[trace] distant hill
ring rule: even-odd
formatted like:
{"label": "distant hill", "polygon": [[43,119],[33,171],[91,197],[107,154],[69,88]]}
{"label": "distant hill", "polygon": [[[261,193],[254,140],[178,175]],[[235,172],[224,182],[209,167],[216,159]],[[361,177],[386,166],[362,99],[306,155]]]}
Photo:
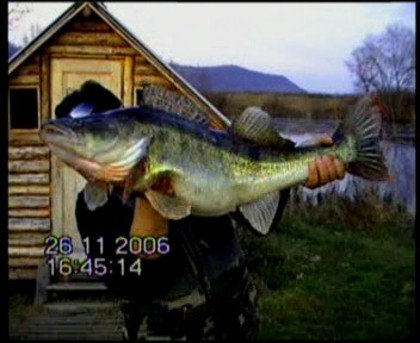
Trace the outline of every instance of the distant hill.
{"label": "distant hill", "polygon": [[20,49],[20,47],[11,42],[8,42],[8,58],[10,58],[14,53]]}
{"label": "distant hill", "polygon": [[172,63],[171,66],[173,68],[192,85],[200,91],[209,92],[268,92],[291,93],[308,93],[303,89],[285,77],[281,75],[268,74],[250,70],[234,65],[227,65],[208,67],[199,67],[185,66]]}

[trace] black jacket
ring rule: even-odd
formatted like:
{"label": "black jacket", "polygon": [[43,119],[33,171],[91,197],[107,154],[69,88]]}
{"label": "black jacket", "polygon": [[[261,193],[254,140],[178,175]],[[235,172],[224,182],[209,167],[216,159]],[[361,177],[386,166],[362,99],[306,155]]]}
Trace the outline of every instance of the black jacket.
{"label": "black jacket", "polygon": [[[112,273],[107,273],[103,279],[111,291],[117,295],[126,298],[135,298],[147,296],[150,300],[161,297],[170,297],[187,293],[196,287],[203,288],[203,283],[208,282],[208,287],[217,292],[229,289],[234,290],[236,281],[229,277],[230,271],[243,265],[245,261],[240,245],[238,226],[244,227],[249,226],[239,213],[217,217],[202,217],[192,216],[176,221],[169,220],[169,229],[168,240],[170,252],[154,260],[141,260],[141,276],[126,271],[124,276],[118,268],[112,268]],[[115,267],[122,256],[117,254],[117,249],[121,246],[124,239],[129,240],[129,232],[133,217],[133,207],[123,204],[119,196],[112,193],[108,202],[103,206],[91,212],[85,204],[82,191],[78,197],[76,207],[76,217],[78,226],[82,239],[89,237],[90,245],[89,257],[105,257]],[[288,198],[289,192],[283,190],[274,222],[276,227]],[[135,256],[129,254],[125,256],[127,266],[136,260]],[[104,245],[103,252],[99,251],[99,244],[93,244],[98,238],[102,238]]]}

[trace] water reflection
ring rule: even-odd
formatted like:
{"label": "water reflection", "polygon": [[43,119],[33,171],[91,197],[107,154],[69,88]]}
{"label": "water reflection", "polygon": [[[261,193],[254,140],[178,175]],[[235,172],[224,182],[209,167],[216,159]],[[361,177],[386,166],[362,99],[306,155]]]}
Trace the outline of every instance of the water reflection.
{"label": "water reflection", "polygon": [[[392,180],[385,182],[370,182],[347,173],[343,180],[334,182],[313,190],[308,189],[304,187],[299,187],[296,191],[305,201],[317,204],[324,195],[330,193],[343,195],[351,199],[356,200],[366,192],[373,192],[377,193],[382,201],[389,202],[393,202],[402,206],[406,207],[409,212],[415,213],[415,146],[412,144],[402,144],[389,141],[382,141],[381,144],[383,148],[387,166],[392,176]],[[293,120],[288,119],[284,120],[277,120],[278,129],[282,131],[282,135],[296,142],[301,142],[325,134],[331,134],[334,130],[336,123],[335,121],[327,121]]]}

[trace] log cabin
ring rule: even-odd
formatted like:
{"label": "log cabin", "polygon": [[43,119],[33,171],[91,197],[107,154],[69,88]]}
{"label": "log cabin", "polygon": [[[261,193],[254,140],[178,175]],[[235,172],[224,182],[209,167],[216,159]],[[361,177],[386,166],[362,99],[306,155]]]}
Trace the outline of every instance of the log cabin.
{"label": "log cabin", "polygon": [[131,33],[111,14],[103,3],[76,2],[28,44],[9,59],[8,68],[9,100],[8,113],[9,117],[8,206],[8,233],[9,279],[30,280],[36,278],[38,267],[44,263],[45,238],[51,235],[58,237],[66,235],[72,237],[75,251],[83,251],[74,216],[74,210],[77,193],[83,188],[85,182],[81,176],[55,159],[39,138],[39,129],[43,121],[54,117],[54,109],[67,94],[89,79],[98,81],[120,98],[125,106],[136,105],[140,100],[143,86],[150,84],[158,84],[187,97],[208,116],[211,124],[216,128],[225,128],[229,122],[216,108],[149,48]]}

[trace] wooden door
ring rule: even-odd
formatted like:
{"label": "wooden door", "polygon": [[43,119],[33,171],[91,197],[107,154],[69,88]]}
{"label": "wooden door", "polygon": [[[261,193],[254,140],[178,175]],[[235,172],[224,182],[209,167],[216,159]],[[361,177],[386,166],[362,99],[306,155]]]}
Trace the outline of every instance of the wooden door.
{"label": "wooden door", "polygon": [[[62,100],[66,95],[79,88],[85,81],[90,80],[96,81],[114,93],[120,100],[122,96],[122,83],[123,61],[116,60],[74,59],[52,59],[51,64],[51,111],[53,118],[55,108]],[[68,236],[72,238],[74,250],[73,258],[84,258],[85,256],[83,247],[77,227],[75,216],[75,206],[78,194],[84,187],[86,180],[78,173],[65,165],[52,156],[52,168],[51,172],[52,178],[52,192],[51,196],[52,202],[52,223],[53,227],[52,231],[57,237]]]}

